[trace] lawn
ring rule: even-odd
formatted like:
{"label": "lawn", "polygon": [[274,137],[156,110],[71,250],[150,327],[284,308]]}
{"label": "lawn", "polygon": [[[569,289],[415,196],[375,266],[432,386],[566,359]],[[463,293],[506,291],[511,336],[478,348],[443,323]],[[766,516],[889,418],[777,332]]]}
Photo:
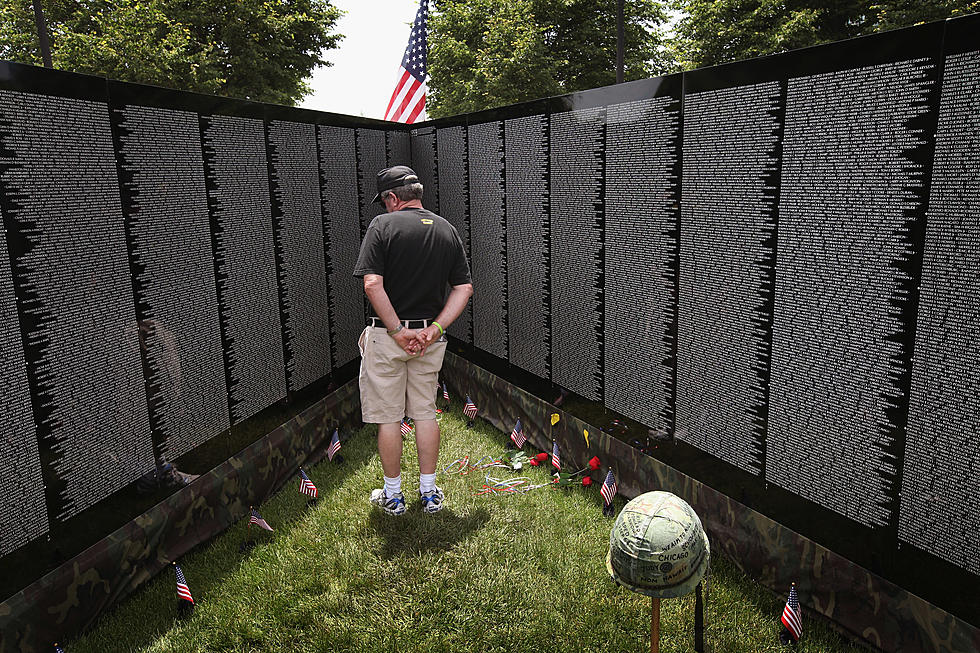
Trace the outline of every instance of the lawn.
{"label": "lawn", "polygon": [[[390,653],[400,651],[610,651],[649,651],[650,599],[612,584],[604,567],[612,520],[604,517],[598,488],[542,488],[523,494],[476,496],[484,482],[483,470],[464,475],[440,473],[438,483],[446,492],[447,508],[435,515],[422,514],[416,499],[418,472],[412,439],[407,439],[402,471],[410,510],[400,518],[385,515],[368,505],[369,492],[380,484],[381,468],[376,452],[373,427],[365,427],[343,446],[344,464],[323,462],[306,470],[321,494],[318,503],[311,507],[292,483],[259,509],[276,532],[258,532],[256,548],[240,553],[247,519],[179,561],[197,605],[190,618],[177,619],[174,574],[168,569],[104,618],[95,629],[65,647],[68,653],[119,651],[348,651]],[[706,651],[742,653],[786,650],[778,643],[779,617],[785,600],[752,583],[721,556],[713,556],[705,610]],[[469,430],[460,416],[448,415],[442,419],[441,467],[468,454],[472,460],[505,451],[506,436],[480,420]],[[662,600],[661,652],[693,651],[694,597]],[[809,653],[858,651],[816,618],[804,614],[804,636],[796,650]],[[537,468],[515,472],[495,468],[487,471],[501,479],[525,473],[537,484],[548,481],[548,472]]]}

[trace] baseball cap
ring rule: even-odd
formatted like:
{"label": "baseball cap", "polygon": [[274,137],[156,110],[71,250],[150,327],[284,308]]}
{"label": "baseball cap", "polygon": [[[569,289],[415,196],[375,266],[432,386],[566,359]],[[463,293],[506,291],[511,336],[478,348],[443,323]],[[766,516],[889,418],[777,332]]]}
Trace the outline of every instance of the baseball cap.
{"label": "baseball cap", "polygon": [[391,189],[419,182],[419,178],[413,170],[406,166],[395,166],[381,170],[377,175],[377,193],[371,203],[380,202],[382,193]]}

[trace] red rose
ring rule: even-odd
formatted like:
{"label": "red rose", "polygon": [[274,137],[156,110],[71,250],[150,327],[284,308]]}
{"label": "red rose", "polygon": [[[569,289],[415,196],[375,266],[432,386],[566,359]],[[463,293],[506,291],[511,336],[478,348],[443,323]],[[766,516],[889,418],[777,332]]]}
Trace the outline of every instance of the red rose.
{"label": "red rose", "polygon": [[597,470],[600,465],[600,461],[598,457],[593,457],[588,463],[589,468],[592,470]]}
{"label": "red rose", "polygon": [[592,483],[592,478],[587,476],[582,479],[582,485],[586,487],[590,486]]}
{"label": "red rose", "polygon": [[537,458],[533,458],[529,460],[529,464],[533,466],[539,466],[539,462],[538,462]]}
{"label": "red rose", "polygon": [[541,452],[543,453],[540,453],[535,456],[535,460],[542,462],[548,460],[549,456],[547,453]]}

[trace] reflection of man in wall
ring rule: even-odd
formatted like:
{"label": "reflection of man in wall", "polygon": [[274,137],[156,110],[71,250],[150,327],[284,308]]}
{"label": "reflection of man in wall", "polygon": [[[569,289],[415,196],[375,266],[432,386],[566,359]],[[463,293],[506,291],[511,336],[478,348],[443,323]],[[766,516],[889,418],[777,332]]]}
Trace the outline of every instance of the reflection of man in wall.
{"label": "reflection of man in wall", "polygon": [[453,225],[421,206],[423,188],[414,172],[406,166],[397,166],[378,172],[376,202],[383,202],[387,213],[375,217],[366,231],[353,276],[363,278],[365,292],[372,306],[372,316],[359,341],[362,359],[359,379],[363,422],[378,424],[378,446],[384,474],[384,488],[374,490],[370,501],[390,514],[402,514],[406,508],[401,486],[400,460],[402,453],[401,419],[406,415],[415,421],[420,475],[420,498],[423,511],[433,513],[443,508],[443,492],[434,484],[440,435],[435,410],[435,390],[446,347],[444,331],[462,312],[473,291],[462,241]]}

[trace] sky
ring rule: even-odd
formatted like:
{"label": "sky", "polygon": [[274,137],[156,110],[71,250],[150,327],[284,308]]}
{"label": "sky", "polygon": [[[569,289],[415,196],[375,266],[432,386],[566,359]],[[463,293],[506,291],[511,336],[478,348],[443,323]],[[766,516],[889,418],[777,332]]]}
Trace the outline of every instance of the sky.
{"label": "sky", "polygon": [[327,52],[324,58],[334,65],[320,68],[314,70],[310,84],[314,91],[298,105],[304,108],[381,119],[393,91],[399,66],[406,47],[419,0],[333,0],[332,5],[347,12],[338,22],[336,31],[345,35],[338,48]]}

